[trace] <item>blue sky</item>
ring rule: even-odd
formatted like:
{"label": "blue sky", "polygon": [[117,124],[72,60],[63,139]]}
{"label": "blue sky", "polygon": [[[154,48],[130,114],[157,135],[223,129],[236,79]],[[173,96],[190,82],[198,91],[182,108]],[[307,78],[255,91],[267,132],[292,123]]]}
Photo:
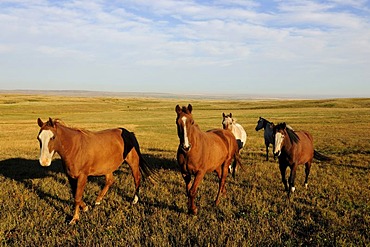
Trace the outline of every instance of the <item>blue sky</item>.
{"label": "blue sky", "polygon": [[358,0],[305,1],[301,0],[251,1],[245,0],[185,1],[159,0],[129,0],[125,1],[111,0],[52,1],[36,0],[0,0],[0,89],[71,90],[84,90],[126,92],[152,92],[198,94],[241,94],[309,96],[316,95],[355,97],[370,97],[370,1]]}

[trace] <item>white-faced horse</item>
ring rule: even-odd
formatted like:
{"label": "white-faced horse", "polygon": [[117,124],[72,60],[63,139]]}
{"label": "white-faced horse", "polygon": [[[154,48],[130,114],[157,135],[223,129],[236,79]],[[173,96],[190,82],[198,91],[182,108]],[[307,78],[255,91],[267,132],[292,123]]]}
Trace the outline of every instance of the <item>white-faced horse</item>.
{"label": "white-faced horse", "polygon": [[[229,131],[221,129],[212,129],[204,133],[194,121],[192,113],[192,105],[190,104],[186,107],[177,105],[175,109],[177,116],[176,121],[177,129],[177,133],[180,141],[177,152],[177,161],[186,185],[186,190],[188,198],[188,210],[190,214],[196,215],[198,211],[194,201],[197,193],[197,189],[199,185],[206,173],[215,171],[219,179],[219,187],[215,203],[217,206],[220,202],[220,195],[226,195],[226,190],[225,185],[228,172],[228,168],[231,163],[235,163],[234,167],[241,164],[237,144],[234,135]],[[193,183],[191,185],[191,175],[195,176]]]}
{"label": "white-faced horse", "polygon": [[[243,127],[238,123],[236,121],[232,116],[232,113],[225,115],[225,113],[222,113],[223,118],[222,123],[223,129],[227,129],[231,131],[234,135],[236,139],[238,145],[238,149],[239,153],[240,153],[242,149],[245,145],[246,144],[247,134]],[[230,173],[231,171],[234,177],[235,174],[235,168],[234,168],[230,166],[229,169]]]}
{"label": "white-faced horse", "polygon": [[[327,161],[332,159],[326,156],[325,156],[314,150],[313,143],[313,137],[309,132],[305,131],[293,131],[290,127],[289,129],[285,123],[280,123],[274,127],[275,145],[274,151],[274,155],[278,156],[279,162],[279,166],[282,178],[282,182],[284,185],[286,191],[288,191],[288,197],[290,193],[295,191],[295,181],[297,166],[305,164],[305,179],[304,184],[307,189],[308,182],[308,178],[310,171],[311,166],[313,158],[323,161]],[[287,167],[290,167],[290,171],[289,184],[286,178],[286,171]]]}
{"label": "white-faced horse", "polygon": [[156,176],[151,167],[145,160],[140,151],[139,145],[134,133],[123,128],[111,129],[94,132],[91,131],[68,127],[59,120],[50,118],[45,123],[38,117],[38,123],[40,130],[37,138],[40,144],[40,154],[39,161],[42,166],[50,166],[54,153],[58,153],[61,156],[66,173],[72,189],[72,193],[75,200],[75,212],[70,224],[75,224],[79,219],[80,208],[87,212],[88,207],[82,199],[88,176],[98,176],[105,175],[106,183],[103,189],[99,194],[95,203],[98,206],[109,188],[114,182],[113,172],[124,162],[128,163],[132,171],[135,185],[135,192],[132,204],[137,203],[139,198],[139,190],[141,178],[148,177],[152,175]]}

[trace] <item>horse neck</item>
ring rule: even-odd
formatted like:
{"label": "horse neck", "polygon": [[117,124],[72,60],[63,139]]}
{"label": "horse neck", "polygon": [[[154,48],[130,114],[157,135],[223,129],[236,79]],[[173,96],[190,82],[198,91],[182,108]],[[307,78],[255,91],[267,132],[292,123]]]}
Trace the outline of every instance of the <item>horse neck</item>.
{"label": "horse neck", "polygon": [[268,136],[271,136],[272,138],[273,134],[273,128],[271,128],[271,123],[266,120],[266,122],[264,122],[264,130],[266,134],[267,132]]}
{"label": "horse neck", "polygon": [[242,137],[242,133],[241,129],[237,126],[235,122],[234,123],[231,128],[231,132],[233,133],[236,138],[240,138]]}
{"label": "horse neck", "polygon": [[288,151],[292,149],[294,145],[294,144],[291,140],[288,133],[287,132],[283,135],[285,135],[284,146],[283,145],[284,150]]}
{"label": "horse neck", "polygon": [[196,144],[197,143],[193,141],[196,139],[200,139],[199,138],[203,133],[197,124],[193,124],[193,126],[192,124],[188,130],[188,134],[187,132],[188,138],[190,143],[194,146],[194,144]]}
{"label": "horse neck", "polygon": [[76,145],[73,145],[73,141],[77,136],[81,134],[79,130],[73,129],[63,125],[59,124],[57,124],[57,136],[59,140],[59,144],[56,150],[61,157],[64,158],[67,156],[75,149]]}
{"label": "horse neck", "polygon": [[265,131],[267,127],[267,126],[271,124],[268,120],[264,119],[263,120],[263,127]]}

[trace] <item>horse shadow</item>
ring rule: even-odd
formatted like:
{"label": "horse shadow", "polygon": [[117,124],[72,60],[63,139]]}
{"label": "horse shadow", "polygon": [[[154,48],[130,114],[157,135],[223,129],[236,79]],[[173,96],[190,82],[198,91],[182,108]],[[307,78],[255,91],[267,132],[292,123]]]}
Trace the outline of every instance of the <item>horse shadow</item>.
{"label": "horse shadow", "polygon": [[[168,181],[161,181],[161,173],[170,172],[168,171],[176,172],[180,173],[180,169],[175,158],[171,159],[172,158],[164,158],[158,155],[143,154],[144,159],[151,165],[155,171],[156,176],[159,178],[158,186],[168,186]],[[159,198],[155,198],[153,199],[144,201],[144,203],[150,207],[164,209],[172,211],[178,213],[186,213],[186,211],[175,204],[171,204],[164,202]],[[156,149],[150,149],[150,151],[161,152],[159,153],[169,152],[168,150]],[[182,189],[182,183],[179,183],[179,185]]]}
{"label": "horse shadow", "polygon": [[60,206],[60,202],[64,204],[67,203],[72,203],[68,200],[65,200],[46,192],[33,183],[32,180],[37,179],[41,179],[49,177],[53,177],[58,182],[65,185],[66,181],[60,178],[59,173],[65,173],[60,160],[56,160],[48,167],[41,167],[38,160],[34,160],[22,158],[9,158],[11,159],[1,160],[0,163],[0,174],[5,177],[13,180],[23,184],[25,188],[34,193],[42,200],[46,201],[49,205],[53,206],[57,210],[64,210],[64,208]]}
{"label": "horse shadow", "polygon": [[0,172],[3,176],[14,180],[19,182],[23,182],[29,179],[36,179],[50,177],[52,173],[64,173],[63,168],[60,160],[54,160],[49,167],[41,167],[38,160],[33,160],[21,158],[9,158],[11,159],[1,160],[0,163]]}
{"label": "horse shadow", "polygon": [[[62,199],[54,195],[44,191],[42,188],[34,184],[33,179],[42,179],[51,177],[63,186],[70,188],[61,159],[54,159],[50,166],[46,167],[42,167],[37,160],[21,158],[9,158],[11,159],[0,160],[0,175],[18,182],[22,184],[29,190],[36,194],[38,198],[47,202],[51,206],[60,211],[64,211],[66,208],[59,206],[63,204],[68,205],[73,204],[72,191],[70,199]],[[143,154],[143,156],[148,163],[150,163],[158,177],[163,172],[170,170],[176,171],[179,170],[176,162],[174,159],[170,159],[148,154]],[[146,204],[153,207],[173,210],[177,212],[182,210],[172,205],[167,205],[166,203],[156,199],[154,203],[144,202]],[[121,166],[115,173],[115,175],[119,176],[123,174],[131,176],[131,171],[127,164]],[[102,189],[105,184],[105,180],[98,177],[89,177],[89,182],[95,183]],[[121,195],[124,200],[131,201],[131,195]],[[62,174],[65,176],[58,176]],[[68,221],[69,217],[65,219]]]}
{"label": "horse shadow", "polygon": [[[171,159],[161,157],[156,155],[144,154],[143,155],[144,159],[156,170],[166,170],[179,171],[179,167],[175,158]],[[162,151],[164,150],[155,149],[158,151]]]}

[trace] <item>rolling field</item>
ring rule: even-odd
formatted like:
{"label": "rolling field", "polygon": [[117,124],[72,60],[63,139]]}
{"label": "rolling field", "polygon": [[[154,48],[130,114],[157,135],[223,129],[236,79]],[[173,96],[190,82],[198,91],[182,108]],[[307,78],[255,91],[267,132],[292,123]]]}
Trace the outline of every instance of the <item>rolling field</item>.
{"label": "rolling field", "polygon": [[[370,246],[370,99],[296,100],[197,100],[141,98],[77,97],[1,94],[0,102],[0,246]],[[96,198],[105,181],[103,177],[90,177],[84,193],[84,200],[90,207],[89,212],[81,212],[79,222],[75,225],[67,225],[72,218],[74,205],[67,177],[63,171],[60,158],[57,154],[50,167],[41,167],[38,162],[39,146],[36,138],[39,130],[37,123],[38,116],[45,121],[49,117],[62,119],[68,126],[97,130],[108,128],[123,127],[135,133],[145,158],[158,169],[159,179],[158,184],[142,183],[140,202],[135,206],[130,205],[134,190],[133,178],[127,164],[123,164],[115,173],[116,181],[99,206],[93,206]],[[199,187],[196,201],[199,211],[198,216],[188,216],[187,211],[187,201],[184,182],[177,167],[176,152],[179,141],[177,136],[175,106],[192,104],[194,120],[204,130],[221,127],[222,113],[232,113],[248,134],[247,143],[242,153],[243,169],[239,171],[234,180],[229,174],[227,182],[227,197],[222,199],[218,207],[213,206],[219,182],[214,173],[207,174]],[[330,162],[313,161],[308,189],[304,189],[304,167],[300,166],[297,173],[295,194],[289,199],[283,189],[277,161],[273,160],[270,150],[270,161],[265,161],[264,133],[253,130],[260,115],[275,123],[284,121],[297,130],[307,130],[313,135],[315,149],[333,158]]]}

